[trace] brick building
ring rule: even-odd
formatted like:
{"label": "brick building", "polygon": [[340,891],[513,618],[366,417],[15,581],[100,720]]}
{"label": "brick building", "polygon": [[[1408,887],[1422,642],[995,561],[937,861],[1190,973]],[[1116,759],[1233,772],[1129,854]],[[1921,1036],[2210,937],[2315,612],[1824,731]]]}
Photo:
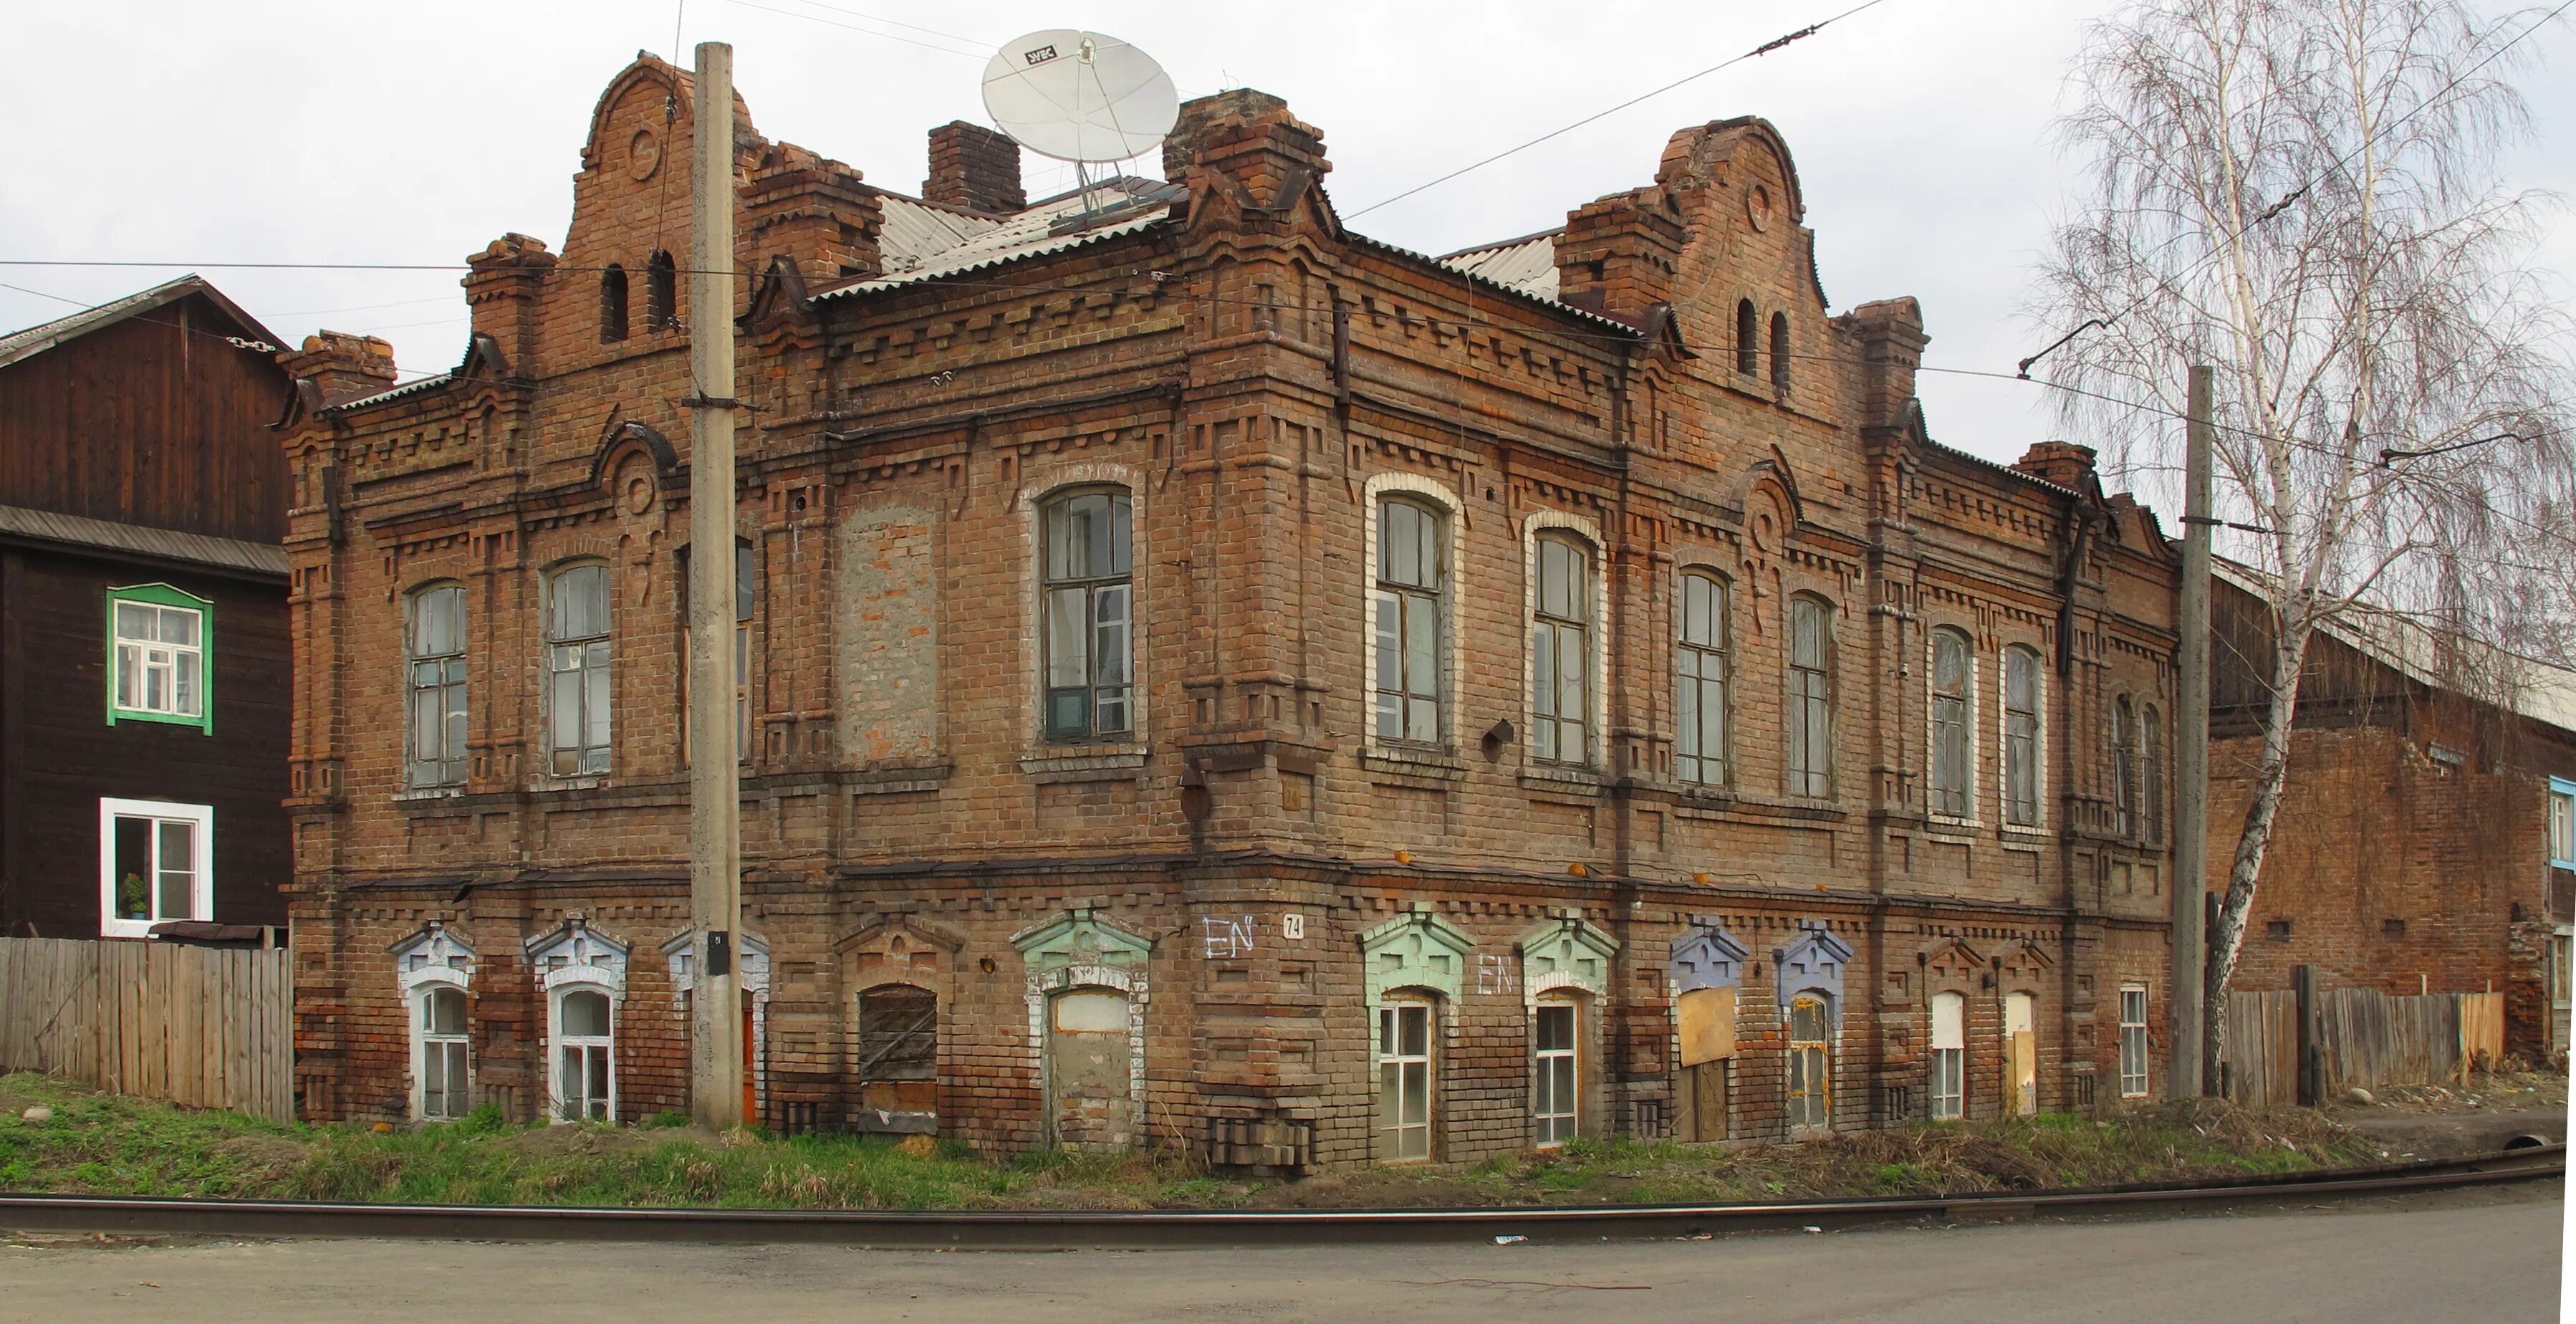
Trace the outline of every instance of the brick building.
{"label": "brick building", "polygon": [[[2576,917],[2576,674],[2440,637],[2401,622],[2372,621],[2332,626],[2315,637],[2307,656],[2285,790],[2259,881],[2234,986],[2249,990],[2287,990],[2295,966],[2311,966],[2321,988],[2360,987],[2396,994],[2503,991],[2507,1051],[2537,1062],[2568,1048],[2570,937]],[[2213,590],[2210,890],[2223,892],[2259,762],[2272,619],[2253,572],[2220,562]]]}
{"label": "brick building", "polygon": [[[741,477],[736,555],[747,946],[760,1113],[774,1125],[929,1130],[1004,1151],[1054,1143],[1195,1146],[1221,1164],[1289,1167],[1418,1158],[1457,1162],[1582,1134],[1780,1137],[1948,1112],[2103,1106],[2149,1092],[2165,959],[2164,738],[2174,565],[2149,513],[2101,490],[2084,448],[2053,444],[2006,468],[1934,444],[1912,394],[1923,323],[1904,298],[1829,315],[1787,147],[1754,118],[1675,133],[1646,186],[1577,207],[1563,229],[1436,260],[1346,231],[1332,209],[1321,136],[1268,95],[1240,90],[1186,104],[1158,180],[1028,203],[1010,144],[964,123],[935,130],[921,198],[744,127],[738,136]],[[299,713],[294,752],[300,1067],[313,1116],[439,1115],[485,1099],[522,1115],[635,1117],[686,1103],[684,620],[687,299],[691,79],[648,55],[610,83],[589,126],[564,251],[512,233],[471,259],[472,346],[452,373],[395,389],[378,345],[323,333],[292,366],[314,385],[290,435]]]}

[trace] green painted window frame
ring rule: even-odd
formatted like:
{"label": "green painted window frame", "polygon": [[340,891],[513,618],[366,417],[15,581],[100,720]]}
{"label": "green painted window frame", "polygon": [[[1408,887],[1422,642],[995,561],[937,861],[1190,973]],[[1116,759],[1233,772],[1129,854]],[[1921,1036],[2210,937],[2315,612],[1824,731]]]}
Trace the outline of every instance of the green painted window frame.
{"label": "green painted window frame", "polygon": [[[211,737],[214,702],[212,677],[215,648],[214,603],[162,582],[107,588],[103,615],[105,664],[104,699],[107,725],[141,722],[192,727]],[[119,604],[136,603],[194,611],[200,618],[196,648],[201,662],[198,677],[199,712],[194,716],[121,707],[118,701],[119,640],[115,621]]]}

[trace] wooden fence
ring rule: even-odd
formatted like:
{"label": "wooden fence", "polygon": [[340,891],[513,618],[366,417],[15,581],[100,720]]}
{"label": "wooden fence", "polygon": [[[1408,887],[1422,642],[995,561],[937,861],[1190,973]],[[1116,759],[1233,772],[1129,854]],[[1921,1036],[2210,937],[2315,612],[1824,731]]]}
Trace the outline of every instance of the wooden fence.
{"label": "wooden fence", "polygon": [[91,1087],[202,1107],[224,1108],[282,1121],[293,1120],[292,981],[288,950],[226,950],[137,941],[0,939],[0,1069],[49,1072]]}
{"label": "wooden fence", "polygon": [[2313,990],[2309,998],[2310,1021],[2302,1038],[2300,995],[2296,990],[2239,992],[2231,996],[2228,1017],[2228,1074],[2234,1099],[2248,1106],[2285,1105],[2300,1101],[2299,1076],[2303,1048],[2314,1057],[2310,1103],[2335,1096],[2348,1088],[2461,1081],[2482,1058],[2491,1064],[2503,1054],[2504,1008],[2501,993],[2394,995],[2367,989]]}

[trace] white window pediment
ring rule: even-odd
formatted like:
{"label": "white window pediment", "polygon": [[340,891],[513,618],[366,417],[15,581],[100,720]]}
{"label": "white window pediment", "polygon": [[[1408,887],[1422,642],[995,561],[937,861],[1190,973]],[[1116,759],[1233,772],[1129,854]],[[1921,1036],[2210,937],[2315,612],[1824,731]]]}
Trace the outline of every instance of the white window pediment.
{"label": "white window pediment", "polygon": [[398,981],[407,996],[426,984],[445,984],[469,988],[479,961],[472,946],[442,921],[432,920],[421,930],[392,948]]}
{"label": "white window pediment", "polygon": [[[770,986],[771,959],[769,946],[763,937],[745,932],[738,935],[737,970],[742,988],[749,993],[766,993]],[[675,992],[683,996],[693,993],[697,979],[693,931],[683,931],[661,945]]]}
{"label": "white window pediment", "polygon": [[1598,996],[1608,992],[1611,962],[1618,946],[1616,939],[1580,918],[1569,917],[1550,922],[1525,935],[1520,945],[1525,995],[1534,1002],[1541,993],[1570,987]]}
{"label": "white window pediment", "polygon": [[629,945],[590,928],[584,916],[575,912],[558,928],[527,940],[524,951],[530,969],[535,973],[541,987],[550,991],[574,982],[602,985],[614,1000],[622,999],[626,981]]}

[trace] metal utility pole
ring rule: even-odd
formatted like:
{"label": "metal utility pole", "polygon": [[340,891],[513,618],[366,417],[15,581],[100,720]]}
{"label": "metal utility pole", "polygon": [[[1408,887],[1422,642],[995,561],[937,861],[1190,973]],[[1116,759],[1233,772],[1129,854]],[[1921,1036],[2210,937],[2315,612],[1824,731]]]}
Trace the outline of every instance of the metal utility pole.
{"label": "metal utility pole", "polygon": [[689,678],[691,906],[695,971],[691,1073],[692,1112],[697,1123],[720,1130],[744,1123],[745,1041],[737,953],[741,923],[738,760],[734,672],[735,424],[734,299],[734,123],[730,44],[706,42],[695,47],[695,143],[688,321],[691,375],[692,447],[690,459]]}
{"label": "metal utility pole", "polygon": [[2208,830],[2208,722],[2209,716],[2213,413],[2213,374],[2207,365],[2189,368],[2184,546],[2179,605],[2179,708],[2175,758],[2175,879],[2170,891],[2171,951],[2167,1020],[2170,1054],[2168,1097],[2197,1097],[2203,1093],[2203,1017]]}

